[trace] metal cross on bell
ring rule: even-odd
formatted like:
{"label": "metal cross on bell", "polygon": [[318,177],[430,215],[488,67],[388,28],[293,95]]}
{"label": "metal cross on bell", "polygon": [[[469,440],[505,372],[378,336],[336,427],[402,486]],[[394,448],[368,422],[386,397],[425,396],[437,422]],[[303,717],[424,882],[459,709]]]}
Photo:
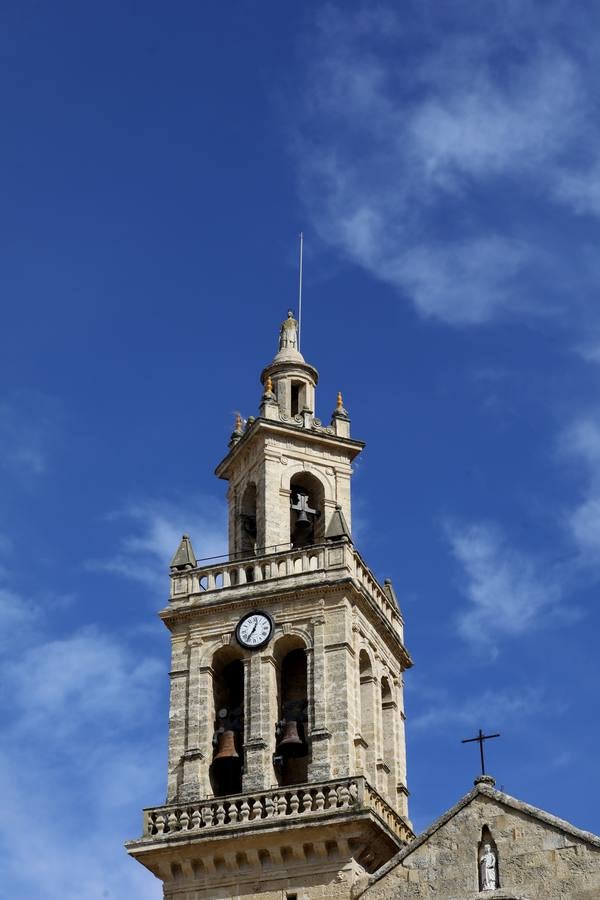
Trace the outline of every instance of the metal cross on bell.
{"label": "metal cross on bell", "polygon": [[309,507],[309,498],[308,494],[297,492],[297,496],[298,500],[296,504],[292,503],[291,508],[297,511],[296,526],[300,528],[307,528],[311,526],[311,521],[309,515],[313,516],[317,514],[317,511]]}

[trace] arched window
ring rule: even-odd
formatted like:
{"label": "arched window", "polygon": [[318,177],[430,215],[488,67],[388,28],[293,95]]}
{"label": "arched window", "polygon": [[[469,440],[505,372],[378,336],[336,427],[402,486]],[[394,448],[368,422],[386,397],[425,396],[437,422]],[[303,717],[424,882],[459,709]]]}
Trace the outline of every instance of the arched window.
{"label": "arched window", "polygon": [[292,477],[290,484],[290,541],[293,547],[303,547],[324,541],[324,491],[323,486],[317,478],[308,472],[300,472]]}
{"label": "arched window", "polygon": [[276,727],[276,743],[275,768],[278,784],[283,785],[303,783],[307,781],[309,756],[308,725],[308,693],[306,649],[301,639],[295,636],[287,636],[278,642],[275,648],[275,657],[277,664],[278,702],[278,721]]}
{"label": "arched window", "polygon": [[257,497],[256,485],[250,482],[246,487],[243,494],[240,510],[240,538],[239,549],[243,554],[254,555],[256,550],[257,530],[257,517],[256,513]]}
{"label": "arched window", "polygon": [[214,796],[223,796],[240,793],[242,788],[244,709],[244,670],[240,652],[232,647],[225,647],[216,653],[213,659],[213,692],[215,716],[213,740],[213,757],[210,769],[210,778]]}
{"label": "arched window", "polygon": [[292,380],[291,384],[290,399],[290,412],[292,417],[297,415],[308,405],[307,400],[307,383],[299,380]]}

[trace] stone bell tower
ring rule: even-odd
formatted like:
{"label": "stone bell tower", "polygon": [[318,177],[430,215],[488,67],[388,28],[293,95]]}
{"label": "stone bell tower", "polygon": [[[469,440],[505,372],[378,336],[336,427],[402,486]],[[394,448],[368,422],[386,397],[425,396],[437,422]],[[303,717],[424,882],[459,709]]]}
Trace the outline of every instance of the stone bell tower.
{"label": "stone bell tower", "polygon": [[414,836],[408,819],[403,701],[403,671],[413,664],[404,646],[402,617],[391,582],[379,583],[356,549],[351,536],[351,464],[365,444],[350,437],[350,421],[340,394],[329,425],[314,416],[318,372],[299,352],[297,323],[291,312],[280,328],[278,353],[261,374],[263,389],[258,418],[238,419],[226,454],[215,473],[229,483],[229,557],[219,562],[199,566],[189,538],[185,535],[172,561],[170,603],[160,614],[172,637],[167,804],[145,810],[142,838],[127,843],[127,851],[163,881],[165,898],[310,898],[349,897],[353,884],[389,859]]}

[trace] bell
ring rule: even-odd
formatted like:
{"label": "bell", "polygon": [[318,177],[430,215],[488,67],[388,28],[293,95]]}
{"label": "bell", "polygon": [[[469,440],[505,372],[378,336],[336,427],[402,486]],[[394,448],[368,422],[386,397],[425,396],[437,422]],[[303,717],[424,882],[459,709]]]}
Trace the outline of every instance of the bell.
{"label": "bell", "polygon": [[301,509],[298,513],[296,520],[296,526],[301,529],[305,529],[311,527],[311,522],[305,510]]}
{"label": "bell", "polygon": [[299,735],[298,730],[298,725],[297,721],[287,721],[284,725],[283,735],[277,746],[278,751],[288,757],[298,757],[306,755],[307,749],[305,744]]}
{"label": "bell", "polygon": [[227,731],[219,732],[217,737],[218,743],[218,750],[212,761],[214,762],[229,759],[239,758],[239,755],[236,750],[235,745],[235,732],[231,730],[225,730]]}

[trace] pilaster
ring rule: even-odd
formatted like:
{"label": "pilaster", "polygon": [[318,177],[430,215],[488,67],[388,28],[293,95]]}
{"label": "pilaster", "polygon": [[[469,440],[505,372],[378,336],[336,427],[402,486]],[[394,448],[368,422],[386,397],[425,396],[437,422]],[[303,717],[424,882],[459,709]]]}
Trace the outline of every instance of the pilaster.
{"label": "pilaster", "polygon": [[267,724],[270,706],[268,692],[263,692],[263,663],[258,653],[244,659],[245,711],[244,773],[242,781],[243,791],[261,791],[271,784],[272,761],[269,757],[269,746]]}
{"label": "pilaster", "polygon": [[311,711],[310,736],[312,751],[312,760],[309,766],[309,781],[325,780],[331,777],[330,749],[331,745],[331,732],[327,727],[327,691],[325,653],[325,619],[324,614],[311,619],[313,635],[313,652],[307,653],[308,675],[308,682],[311,687],[310,707]]}

